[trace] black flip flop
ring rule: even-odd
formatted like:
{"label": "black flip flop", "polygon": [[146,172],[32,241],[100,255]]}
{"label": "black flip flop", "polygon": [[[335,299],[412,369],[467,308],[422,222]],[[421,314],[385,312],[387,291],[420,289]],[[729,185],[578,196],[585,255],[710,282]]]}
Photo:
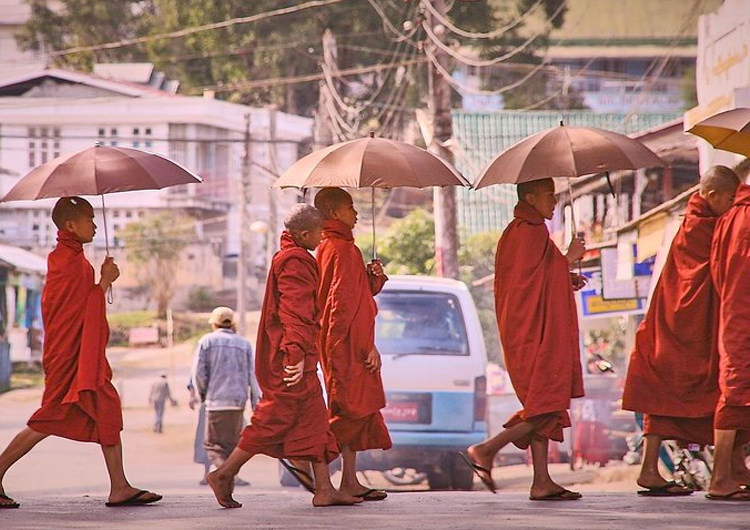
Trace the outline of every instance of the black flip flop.
{"label": "black flip flop", "polygon": [[104,506],[109,507],[141,506],[147,505],[162,500],[163,496],[156,494],[151,494],[156,496],[148,499],[143,496],[152,492],[145,490],[141,490],[125,500],[116,502],[106,502]]}
{"label": "black flip flop", "polygon": [[0,504],[0,509],[16,509],[20,507],[20,503],[13,501],[13,499],[4,494],[0,494],[0,499],[2,499],[8,501],[12,501],[12,502]]}
{"label": "black flip flop", "polygon": [[310,493],[315,494],[314,479],[308,472],[294,466],[285,459],[279,459],[280,463],[292,474],[299,483],[303,487]]}
{"label": "black flip flop", "polygon": [[750,491],[746,489],[738,489],[726,495],[716,495],[708,493],[705,496],[707,499],[715,501],[747,502],[750,501]]}
{"label": "black flip flop", "polygon": [[472,460],[468,455],[463,452],[458,452],[459,455],[472,470],[488,490],[494,494],[496,494],[496,488],[494,482],[491,477],[491,470],[479,465]]}
{"label": "black flip flop", "polygon": [[365,501],[380,501],[385,500],[388,496],[386,492],[382,490],[370,489],[360,494],[355,496],[361,498]]}
{"label": "black flip flop", "polygon": [[571,501],[578,500],[582,498],[582,494],[578,492],[575,492],[565,489],[564,490],[551,494],[539,497],[529,496],[529,500],[536,501]]}
{"label": "black flip flop", "polygon": [[[662,486],[652,487],[637,491],[638,495],[646,497],[659,497],[682,496],[687,496],[692,494],[694,490],[683,486],[673,481],[671,481]],[[676,490],[675,488],[680,488]]]}

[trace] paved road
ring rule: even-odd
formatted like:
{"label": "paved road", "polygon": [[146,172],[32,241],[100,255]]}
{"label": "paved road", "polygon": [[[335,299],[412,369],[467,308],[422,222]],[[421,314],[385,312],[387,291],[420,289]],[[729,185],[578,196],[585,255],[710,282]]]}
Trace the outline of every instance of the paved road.
{"label": "paved road", "polygon": [[[198,486],[203,467],[192,463],[195,412],[188,410],[185,386],[191,348],[181,345],[173,350],[113,350],[110,355],[123,401],[125,425],[123,436],[127,474],[135,486],[156,490],[165,495],[163,502],[150,507],[109,509],[103,506],[109,485],[98,446],[54,438],[46,439],[6,475],[6,490],[23,504],[20,510],[0,510],[0,529],[116,528],[133,529],[243,528],[358,529],[515,529],[606,529],[611,528],[750,529],[750,505],[710,502],[698,494],[682,499],[643,499],[633,493],[634,468],[625,466],[587,469],[572,473],[563,465],[553,467],[554,478],[585,493],[584,500],[571,503],[539,503],[526,500],[530,470],[524,466],[496,469],[495,477],[502,490],[496,497],[486,492],[394,492],[386,502],[350,507],[315,509],[304,491],[279,487],[276,461],[263,457],[254,458],[241,472],[242,477],[252,482],[251,488],[237,488],[237,498],[246,504],[241,510],[221,510],[206,487]],[[0,394],[0,448],[5,446],[39,404],[40,392],[37,388]],[[167,410],[164,435],[151,433],[151,412],[146,402],[150,383],[161,370],[168,370],[180,406]],[[377,484],[378,476],[367,475]]]}

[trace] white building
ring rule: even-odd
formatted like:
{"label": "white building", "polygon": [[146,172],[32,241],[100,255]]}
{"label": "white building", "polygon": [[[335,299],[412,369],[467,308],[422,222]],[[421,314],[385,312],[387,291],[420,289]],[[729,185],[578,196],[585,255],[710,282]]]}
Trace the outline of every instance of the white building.
{"label": "white building", "polygon": [[[237,205],[245,144],[245,131],[249,119],[251,168],[248,195],[249,223],[260,221],[268,226],[268,243],[259,235],[250,236],[249,262],[262,265],[271,246],[275,247],[284,211],[298,199],[293,191],[270,191],[274,178],[296,160],[311,134],[312,120],[267,109],[252,108],[205,97],[189,97],[172,94],[175,85],[161,80],[155,88],[153,66],[138,64],[129,68],[99,67],[97,71],[112,77],[127,76],[127,81],[56,69],[45,70],[0,82],[0,190],[0,197],[8,192],[18,179],[35,167],[62,154],[86,148],[99,141],[106,145],[138,148],[159,153],[183,165],[204,178],[204,183],[152,191],[121,193],[106,196],[109,242],[117,254],[117,231],[153,211],[180,210],[196,218],[196,245],[204,250],[190,250],[196,264],[192,272],[189,262],[181,268],[183,291],[193,285],[204,285],[217,291],[233,289],[240,229]],[[49,218],[52,201],[0,203],[0,241],[48,251],[53,245],[56,231]],[[104,246],[104,230],[99,229],[94,245],[94,252],[99,254]],[[121,285],[134,285],[135,279],[125,274]],[[101,203],[101,197],[90,199],[97,208]],[[218,260],[209,259],[212,252]]]}

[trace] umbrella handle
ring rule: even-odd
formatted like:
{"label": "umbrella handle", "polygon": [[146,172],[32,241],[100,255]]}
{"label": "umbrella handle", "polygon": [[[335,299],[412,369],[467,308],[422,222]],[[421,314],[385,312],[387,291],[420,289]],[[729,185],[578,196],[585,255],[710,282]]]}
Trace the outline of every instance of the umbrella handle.
{"label": "umbrella handle", "polygon": [[377,255],[376,236],[376,229],[375,206],[375,189],[373,186],[371,189],[371,198],[372,220],[372,228],[373,250],[373,261],[378,259]]}
{"label": "umbrella handle", "polygon": [[[103,220],[105,235],[105,243],[106,257],[110,257],[108,242],[108,230],[106,216],[106,208],[104,198],[104,194],[100,194],[102,205],[102,210]],[[114,301],[112,286],[110,285],[107,291],[107,297],[106,295],[107,302],[111,305]]]}

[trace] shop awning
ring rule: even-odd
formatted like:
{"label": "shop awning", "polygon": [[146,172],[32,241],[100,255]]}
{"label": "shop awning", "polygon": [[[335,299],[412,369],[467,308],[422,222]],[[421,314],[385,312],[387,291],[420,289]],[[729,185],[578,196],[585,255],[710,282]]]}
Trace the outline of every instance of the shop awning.
{"label": "shop awning", "polygon": [[27,273],[37,273],[42,275],[46,274],[47,268],[47,259],[21,248],[13,246],[0,244],[0,267],[15,269]]}

